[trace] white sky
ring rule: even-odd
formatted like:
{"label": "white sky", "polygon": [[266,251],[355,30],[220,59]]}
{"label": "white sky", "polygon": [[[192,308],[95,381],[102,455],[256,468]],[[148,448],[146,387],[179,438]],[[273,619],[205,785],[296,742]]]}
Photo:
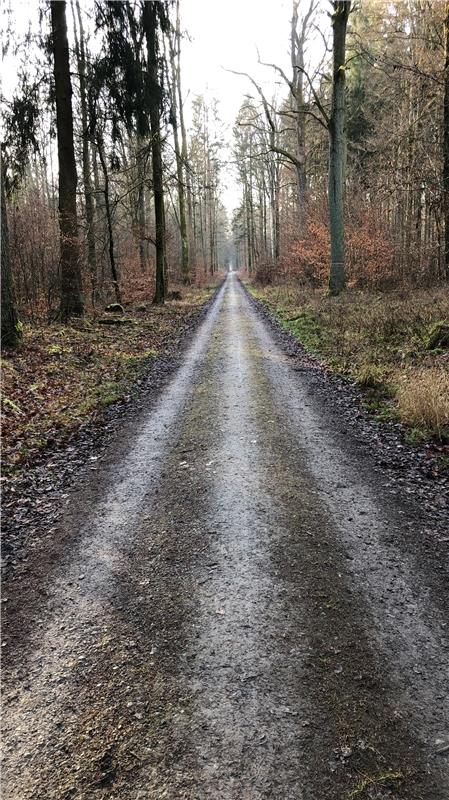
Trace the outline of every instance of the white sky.
{"label": "white sky", "polygon": [[[190,35],[184,39],[182,52],[183,92],[186,99],[186,114],[188,123],[190,112],[190,102],[195,95],[202,94],[208,99],[215,98],[219,101],[219,113],[224,124],[226,140],[231,143],[232,130],[238,110],[246,93],[253,93],[253,88],[247,79],[227,73],[225,68],[250,73],[263,86],[269,97],[272,97],[278,83],[278,90],[284,92],[282,82],[270,68],[260,66],[257,62],[257,48],[262,60],[276,63],[289,74],[289,41],[292,0],[180,0],[182,28]],[[20,36],[24,35],[32,18],[34,31],[37,26],[38,0],[0,0],[3,10],[11,3],[16,30]],[[224,203],[230,212],[239,202],[239,189],[235,181],[231,165],[224,170],[223,177],[225,186]],[[18,61],[9,54],[3,65],[2,75],[4,95],[8,98],[13,92]],[[309,56],[316,64],[324,50],[321,39],[315,36],[311,44]],[[329,28],[326,13],[329,7],[328,0],[319,0],[320,11],[319,26]],[[67,2],[67,18],[70,36],[71,12]],[[93,6],[92,0],[82,0],[87,9]],[[309,4],[308,0],[303,0],[305,7]]]}

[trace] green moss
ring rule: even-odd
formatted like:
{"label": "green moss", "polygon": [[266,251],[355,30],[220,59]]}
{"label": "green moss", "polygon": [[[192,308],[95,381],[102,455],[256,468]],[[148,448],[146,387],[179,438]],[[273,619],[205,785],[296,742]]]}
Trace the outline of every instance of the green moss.
{"label": "green moss", "polygon": [[9,409],[15,413],[16,414],[22,415],[24,413],[20,407],[15,403],[7,397],[3,397],[2,401],[5,408]]}
{"label": "green moss", "polygon": [[295,337],[299,340],[304,347],[312,353],[319,354],[323,352],[324,342],[324,332],[314,314],[306,310],[295,316],[283,320],[283,324],[285,328],[292,332]]}

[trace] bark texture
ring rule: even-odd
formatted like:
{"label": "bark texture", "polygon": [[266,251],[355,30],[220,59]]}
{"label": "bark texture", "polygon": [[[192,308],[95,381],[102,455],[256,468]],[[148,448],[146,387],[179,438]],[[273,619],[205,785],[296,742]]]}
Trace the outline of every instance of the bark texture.
{"label": "bark texture", "polygon": [[8,228],[6,206],[3,165],[2,164],[1,183],[1,339],[2,347],[13,347],[20,343],[21,337],[21,330],[14,302],[10,257]]}
{"label": "bark texture", "polygon": [[176,161],[177,177],[177,184],[179,215],[179,223],[181,243],[181,272],[184,283],[190,283],[190,273],[189,242],[187,217],[185,166],[183,162],[179,134],[177,91],[177,86],[179,82],[179,62],[176,64],[176,58],[175,49],[179,49],[180,45],[179,18],[179,4],[177,10],[177,24],[175,34],[175,38],[170,40],[170,60],[172,80],[171,95],[171,121],[173,130]]}
{"label": "bark texture", "polygon": [[443,144],[444,151],[443,156],[443,179],[444,201],[445,241],[444,242],[444,264],[445,276],[449,281],[449,2],[445,3],[445,21],[444,30],[445,52],[444,94],[444,121]]}
{"label": "bark texture", "polygon": [[156,282],[153,303],[158,304],[164,303],[165,297],[165,276],[164,271],[165,251],[165,227],[162,150],[160,123],[162,91],[159,79],[157,37],[158,15],[158,3],[151,0],[145,0],[143,18],[148,54],[148,65],[150,85],[150,119],[153,183],[155,219],[156,269]]}
{"label": "bark texture", "polygon": [[74,151],[72,101],[72,91],[70,75],[65,0],[51,0],[52,42],[56,105],[59,176],[59,213],[61,260],[61,285],[60,314],[63,319],[82,315],[84,310],[82,292],[76,200],[77,177]]}
{"label": "bark texture", "polygon": [[333,75],[331,116],[329,122],[329,138],[330,144],[329,167],[329,208],[331,247],[331,259],[329,283],[330,293],[334,295],[339,294],[346,286],[345,269],[344,203],[346,148],[346,123],[345,90],[346,77],[345,70],[345,56],[347,24],[351,3],[343,0],[333,3],[334,11],[332,18],[333,38]]}
{"label": "bark texture", "polygon": [[83,24],[79,0],[76,0],[76,12],[79,29],[79,39],[77,35],[75,13],[74,16],[75,45],[79,75],[82,133],[82,151],[83,183],[85,207],[87,249],[87,258],[91,279],[92,301],[94,301],[97,281],[95,234],[95,207],[92,180],[93,169],[92,165],[90,123],[88,109],[87,90],[86,50]]}

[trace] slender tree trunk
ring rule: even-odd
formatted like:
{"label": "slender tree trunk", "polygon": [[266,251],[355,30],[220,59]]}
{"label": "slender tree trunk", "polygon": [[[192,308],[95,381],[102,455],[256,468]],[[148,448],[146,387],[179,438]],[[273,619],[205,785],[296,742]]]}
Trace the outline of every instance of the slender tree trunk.
{"label": "slender tree trunk", "polygon": [[[172,78],[171,97],[171,119],[173,131],[177,173],[177,185],[179,212],[179,223],[181,243],[181,271],[183,282],[187,284],[190,283],[190,273],[189,240],[186,207],[186,183],[184,175],[185,168],[179,141],[178,119],[177,87],[179,80],[179,61],[177,68],[175,57],[175,47],[174,42],[170,39],[169,47],[170,51],[170,61]],[[179,20],[179,1],[177,7],[177,28],[175,34],[175,41],[178,48],[180,47]]]}
{"label": "slender tree trunk", "polygon": [[76,197],[77,179],[73,135],[72,92],[70,77],[69,54],[66,19],[66,0],[51,0],[52,46],[54,65],[59,173],[59,214],[61,257],[61,298],[60,311],[62,318],[66,319],[72,316],[81,316],[84,311],[82,291],[77,220]]}
{"label": "slender tree trunk", "polygon": [[305,27],[298,35],[298,7],[299,3],[295,0],[293,4],[293,13],[291,27],[291,57],[293,77],[292,82],[292,93],[295,105],[295,119],[297,160],[295,164],[298,204],[298,218],[300,234],[304,236],[304,230],[306,215],[306,172],[305,143],[304,82],[303,72],[304,68],[304,47]]}
{"label": "slender tree trunk", "polygon": [[1,176],[1,338],[3,347],[13,347],[18,345],[21,339],[21,329],[16,310],[14,300],[9,247],[9,235],[7,217],[4,178],[4,167],[2,163]]}
{"label": "slender tree trunk", "polygon": [[74,8],[72,0],[72,7],[75,36],[75,47],[78,66],[80,91],[82,136],[82,157],[86,223],[87,255],[88,265],[91,277],[92,302],[95,302],[96,276],[95,220],[94,198],[92,184],[92,166],[88,111],[86,76],[86,60],[84,32],[79,0],[76,0],[76,7],[79,30],[79,42],[78,39]]}
{"label": "slender tree trunk", "polygon": [[110,202],[109,179],[104,153],[103,146],[101,139],[101,135],[98,135],[97,142],[97,148],[103,174],[104,186],[104,193],[105,207],[108,235],[109,256],[111,271],[117,303],[121,303],[121,295],[117,267],[115,257],[112,217]]}
{"label": "slender tree trunk", "polygon": [[150,87],[150,109],[149,113],[151,134],[152,162],[156,236],[156,284],[153,302],[157,304],[164,304],[165,296],[164,258],[165,242],[164,209],[163,173],[162,160],[162,149],[160,124],[162,89],[159,82],[157,44],[157,9],[158,3],[153,0],[144,0],[143,22],[147,44]]}
{"label": "slender tree trunk", "polygon": [[280,255],[280,196],[279,177],[277,177],[275,186],[274,191],[274,252],[275,262],[278,263]]}
{"label": "slender tree trunk", "polygon": [[329,283],[330,293],[334,295],[339,294],[346,286],[345,267],[344,201],[345,185],[346,135],[345,82],[345,53],[347,24],[351,3],[347,0],[336,0],[333,2],[334,12],[332,17],[333,37],[333,69],[332,106],[329,127],[330,150],[329,163],[329,205],[331,248],[331,259]]}
{"label": "slender tree trunk", "polygon": [[95,196],[95,223],[97,240],[96,244],[97,256],[97,266],[100,265],[100,268],[98,277],[99,281],[98,293],[100,296],[104,286],[105,276],[105,258],[106,240],[105,227],[104,223],[106,216],[104,205],[104,192],[100,182],[100,178],[98,164],[98,149],[95,145],[93,148],[93,165]]}
{"label": "slender tree trunk", "polygon": [[147,252],[146,231],[145,196],[145,176],[144,161],[142,151],[142,141],[140,135],[137,138],[137,150],[136,154],[137,166],[137,180],[138,184],[137,207],[137,224],[139,244],[139,252],[140,268],[142,273],[146,273],[147,263]]}
{"label": "slender tree trunk", "polygon": [[444,87],[444,122],[443,145],[443,179],[444,201],[444,218],[445,228],[444,251],[444,270],[445,278],[449,281],[449,2],[445,2],[445,21],[444,25],[445,43],[445,64]]}
{"label": "slender tree trunk", "polygon": [[184,103],[182,94],[181,51],[181,34],[179,4],[179,0],[176,0],[176,31],[177,53],[176,62],[177,78],[176,87],[179,113],[179,117],[181,137],[181,155],[185,179],[185,184],[187,208],[187,225],[189,245],[189,269],[192,273],[192,264],[194,268],[195,248],[196,238],[195,233],[192,229],[194,222],[194,214],[192,194],[192,178],[189,164],[187,138],[184,116]]}
{"label": "slender tree trunk", "polygon": [[192,267],[195,268],[194,260],[196,256],[195,249],[196,238],[195,233],[192,229],[194,212],[193,211],[192,188],[192,182],[188,156],[188,152],[187,137],[184,116],[184,107],[182,94],[181,75],[181,48],[180,44],[181,38],[179,12],[179,0],[177,0],[177,21],[176,25],[177,45],[177,85],[179,117],[181,136],[181,155],[185,179],[185,183],[187,207],[187,226],[189,246],[189,272],[192,273]]}

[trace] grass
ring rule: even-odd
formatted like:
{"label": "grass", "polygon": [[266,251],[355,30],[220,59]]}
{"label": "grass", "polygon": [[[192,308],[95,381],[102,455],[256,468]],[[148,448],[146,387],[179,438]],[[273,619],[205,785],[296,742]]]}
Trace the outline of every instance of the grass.
{"label": "grass", "polygon": [[264,303],[280,320],[284,328],[292,332],[305,348],[330,368],[355,382],[365,393],[365,406],[381,419],[398,419],[409,427],[410,440],[417,441],[434,437],[442,441],[449,440],[449,353],[446,347],[429,348],[434,330],[449,320],[449,295],[446,288],[426,290],[392,291],[388,293],[349,291],[338,297],[329,297],[322,291],[283,285],[262,288],[255,286],[248,287],[253,295]]}
{"label": "grass", "polygon": [[2,432],[3,474],[7,476],[21,472],[45,446],[65,439],[102,409],[131,392],[133,384],[147,369],[150,361],[166,348],[169,341],[194,312],[202,306],[212,292],[211,288],[191,288],[182,290],[183,300],[170,302],[161,307],[149,306],[147,311],[140,312],[127,310],[128,325],[99,325],[98,316],[90,315],[69,325],[40,323],[24,325],[22,345],[14,350],[4,352],[2,360],[2,399],[3,421]]}
{"label": "grass", "polygon": [[[378,790],[385,789],[395,790],[402,781],[404,777],[402,771],[388,770],[374,775],[366,775],[361,778],[355,788],[347,795],[347,800],[362,800],[363,797],[368,798],[374,796],[372,792]],[[376,793],[376,797],[381,796]],[[382,796],[385,796],[382,791]]]}

